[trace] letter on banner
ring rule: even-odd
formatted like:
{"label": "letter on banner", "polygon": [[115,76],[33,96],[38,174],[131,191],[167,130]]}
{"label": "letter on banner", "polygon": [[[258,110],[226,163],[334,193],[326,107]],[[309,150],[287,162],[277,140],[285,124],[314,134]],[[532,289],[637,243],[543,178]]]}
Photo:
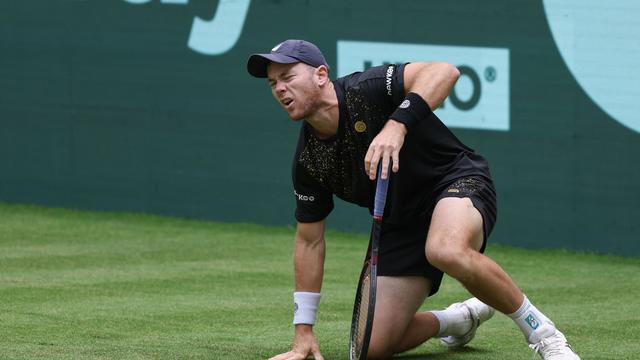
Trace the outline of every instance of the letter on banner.
{"label": "letter on banner", "polygon": [[188,46],[194,51],[208,55],[217,55],[222,54],[230,50],[238,40],[241,33],[251,0],[220,0],[214,16],[212,20],[208,21],[195,17],[188,42]]}

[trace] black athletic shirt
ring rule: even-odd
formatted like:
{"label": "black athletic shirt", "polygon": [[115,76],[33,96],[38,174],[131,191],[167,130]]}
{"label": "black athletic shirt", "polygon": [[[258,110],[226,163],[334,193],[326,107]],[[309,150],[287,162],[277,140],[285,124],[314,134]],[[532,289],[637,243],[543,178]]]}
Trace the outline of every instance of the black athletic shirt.
{"label": "black athletic shirt", "polygon": [[[329,139],[318,139],[308,123],[303,122],[293,163],[292,176],[297,205],[295,215],[298,222],[313,222],[323,220],[333,209],[333,195],[351,203],[372,209],[376,182],[369,179],[364,168],[364,159],[369,145],[404,98],[404,65],[386,65],[351,74],[333,81],[339,104],[339,124],[337,133]],[[427,214],[434,204],[435,199],[444,186],[459,178],[469,176],[480,176],[490,180],[490,175],[487,163],[482,157],[458,140],[452,132],[430,111],[430,116],[416,123],[407,133],[400,155],[400,171],[391,176],[384,222],[401,223],[417,219]]]}

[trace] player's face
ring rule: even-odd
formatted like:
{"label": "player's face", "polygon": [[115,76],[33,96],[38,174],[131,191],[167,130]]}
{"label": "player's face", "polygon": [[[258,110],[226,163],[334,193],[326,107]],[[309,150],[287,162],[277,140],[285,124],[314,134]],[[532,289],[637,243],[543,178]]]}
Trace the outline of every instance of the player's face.
{"label": "player's face", "polygon": [[269,84],[271,88],[272,93],[275,98],[288,114],[291,119],[296,120],[307,118],[315,111],[317,107],[315,101],[319,99],[320,89],[314,77],[314,68],[303,63],[287,64],[270,63],[267,72]]}

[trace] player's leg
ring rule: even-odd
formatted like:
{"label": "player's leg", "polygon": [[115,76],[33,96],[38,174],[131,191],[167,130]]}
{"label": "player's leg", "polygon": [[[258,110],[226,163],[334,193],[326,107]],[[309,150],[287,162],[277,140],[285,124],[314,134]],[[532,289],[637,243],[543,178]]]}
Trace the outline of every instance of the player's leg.
{"label": "player's leg", "polygon": [[[461,192],[451,192],[456,194],[468,193],[469,197],[445,197],[439,200],[434,209],[426,244],[426,255],[430,263],[461,282],[472,294],[487,304],[511,317],[522,331],[528,342],[534,346],[544,359],[579,359],[571,349],[563,335],[547,317],[531,304],[514,282],[498,264],[480,252],[487,235],[483,227],[487,215],[482,203],[483,199],[477,195],[483,185],[475,183]],[[484,210],[486,215],[481,214],[479,208]]]}
{"label": "player's leg", "polygon": [[416,316],[417,311],[428,295],[437,291],[442,277],[442,272],[433,267],[429,267],[423,251],[425,244],[428,225],[423,221],[417,221],[400,224],[383,223],[381,235],[378,268],[378,288],[373,330],[369,355],[375,355],[379,358],[383,358],[399,351],[414,347],[422,343],[438,332],[436,318],[430,314]]}
{"label": "player's leg", "polygon": [[[368,358],[375,359],[384,359],[389,357],[393,354],[419,345],[435,335],[438,330],[438,319],[432,314],[424,313],[416,317],[416,313],[430,292],[430,281],[424,277],[418,276],[379,276],[378,278],[375,314],[368,354]],[[408,331],[408,329],[420,329],[419,331],[413,330]]]}
{"label": "player's leg", "polygon": [[426,256],[430,263],[459,281],[475,296],[495,309],[507,314],[515,312],[523,302],[524,296],[515,283],[500,266],[491,259],[479,252],[484,240],[483,229],[483,218],[469,198],[447,197],[439,200],[433,212],[426,245]]}
{"label": "player's leg", "polygon": [[[383,224],[381,237],[378,270],[378,286],[375,315],[369,354],[373,358],[383,358],[395,353],[406,351],[423,343],[434,336],[465,335],[474,323],[478,324],[478,317],[483,315],[486,320],[487,305],[482,304],[483,310],[476,306],[469,306],[473,301],[451,306],[445,310],[434,312],[417,312],[427,296],[435,294],[439,288],[443,273],[427,263],[424,253],[428,224],[416,218],[416,221],[402,224]],[[441,322],[445,322],[445,328],[441,327]]]}
{"label": "player's leg", "polygon": [[378,288],[374,321],[368,356],[372,359],[384,359],[389,357],[393,354],[403,352],[416,347],[434,337],[454,336],[456,340],[460,337],[465,343],[471,340],[478,325],[493,315],[493,310],[475,298],[460,303],[454,304],[443,310],[437,311],[417,312],[430,290],[430,281],[423,277],[393,277],[383,276],[378,278]]}

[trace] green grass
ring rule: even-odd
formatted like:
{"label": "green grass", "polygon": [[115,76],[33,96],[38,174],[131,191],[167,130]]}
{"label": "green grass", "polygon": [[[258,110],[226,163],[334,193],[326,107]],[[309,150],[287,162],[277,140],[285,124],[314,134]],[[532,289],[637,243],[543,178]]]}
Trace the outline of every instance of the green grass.
{"label": "green grass", "polygon": [[[218,223],[141,215],[86,212],[0,204],[0,359],[263,359],[288,349],[292,336],[291,313],[293,228]],[[640,351],[640,259],[556,251],[534,251],[492,245],[486,253],[498,261],[516,280],[533,302],[554,320],[584,359],[638,359]],[[326,359],[345,359],[353,293],[367,241],[366,235],[330,231],[327,236],[327,261],[322,303],[316,332]],[[397,358],[403,359],[530,359],[532,355],[514,324],[506,316],[498,315],[481,328],[468,350],[448,353],[433,341]],[[440,308],[469,296],[453,279],[446,279],[440,292],[425,303],[425,308]]]}

